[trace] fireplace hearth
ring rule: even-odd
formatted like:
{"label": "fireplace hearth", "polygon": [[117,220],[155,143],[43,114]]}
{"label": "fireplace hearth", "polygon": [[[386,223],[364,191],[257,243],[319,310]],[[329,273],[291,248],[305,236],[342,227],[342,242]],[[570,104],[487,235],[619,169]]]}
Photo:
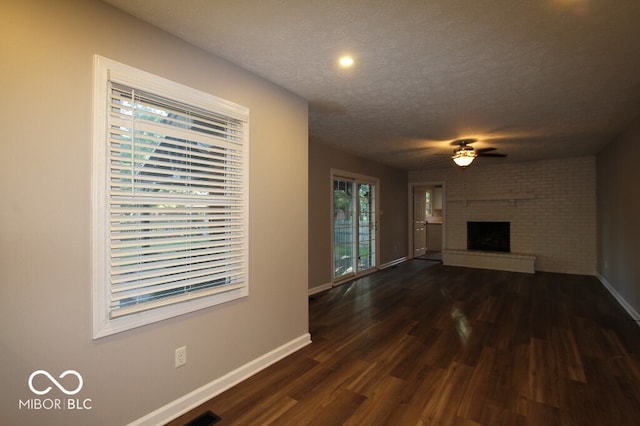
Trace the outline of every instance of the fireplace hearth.
{"label": "fireplace hearth", "polygon": [[502,252],[510,253],[510,222],[467,221],[467,250]]}

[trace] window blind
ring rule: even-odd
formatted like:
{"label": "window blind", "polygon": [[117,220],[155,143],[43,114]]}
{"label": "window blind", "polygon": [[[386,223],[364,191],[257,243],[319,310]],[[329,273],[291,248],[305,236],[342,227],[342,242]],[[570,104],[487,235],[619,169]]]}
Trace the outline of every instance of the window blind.
{"label": "window blind", "polygon": [[171,304],[245,287],[246,239],[245,218],[247,213],[246,190],[246,121],[185,104],[113,81],[108,81],[107,116],[108,165],[107,170],[109,254],[109,318],[116,318]]}

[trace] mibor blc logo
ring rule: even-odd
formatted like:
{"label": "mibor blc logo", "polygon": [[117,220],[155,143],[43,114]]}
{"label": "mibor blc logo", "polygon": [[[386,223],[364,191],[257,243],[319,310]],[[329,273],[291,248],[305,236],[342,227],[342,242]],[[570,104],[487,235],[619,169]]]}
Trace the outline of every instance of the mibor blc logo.
{"label": "mibor blc logo", "polygon": [[[81,374],[74,370],[66,370],[57,377],[61,380],[68,376],[76,377],[72,382],[68,379],[63,381],[66,387],[46,370],[35,370],[29,377],[28,382],[28,386],[32,393],[41,396],[49,394],[55,387],[64,394],[69,396],[73,396],[79,393],[82,389],[84,382]],[[19,409],[36,410],[90,410],[92,402],[90,398],[81,399],[65,398],[30,398],[25,400],[19,400]],[[38,379],[37,384],[33,382],[39,376],[44,376],[50,384],[42,383],[43,379]]]}
{"label": "mibor blc logo", "polygon": [[30,375],[28,383],[30,390],[35,394],[40,395],[44,395],[50,392],[52,388],[51,385],[43,390],[39,390],[35,388],[33,384],[33,380],[36,376],[41,375],[45,376],[61,391],[67,395],[75,395],[82,389],[83,385],[83,380],[81,375],[77,371],[73,370],[68,370],[62,373],[58,378],[62,379],[68,375],[74,375],[78,380],[78,384],[76,389],[68,390],[61,385],[50,373],[44,370],[37,370]]}

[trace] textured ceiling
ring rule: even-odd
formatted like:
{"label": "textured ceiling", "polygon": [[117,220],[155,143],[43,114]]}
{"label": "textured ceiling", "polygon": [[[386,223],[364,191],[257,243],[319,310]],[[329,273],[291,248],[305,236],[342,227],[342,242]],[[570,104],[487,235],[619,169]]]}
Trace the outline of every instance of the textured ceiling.
{"label": "textured ceiling", "polygon": [[[640,114],[640,1],[636,0],[427,0],[361,1],[241,0],[228,1],[194,0],[105,0],[106,2],[278,84],[309,100],[310,110],[309,125],[310,139],[338,147],[384,163],[409,170],[427,167],[451,167],[451,141],[461,138],[476,138],[475,148],[494,147],[508,158],[479,158],[477,164],[595,154]],[[356,62],[351,70],[338,69],[336,62],[341,53],[351,53]]]}

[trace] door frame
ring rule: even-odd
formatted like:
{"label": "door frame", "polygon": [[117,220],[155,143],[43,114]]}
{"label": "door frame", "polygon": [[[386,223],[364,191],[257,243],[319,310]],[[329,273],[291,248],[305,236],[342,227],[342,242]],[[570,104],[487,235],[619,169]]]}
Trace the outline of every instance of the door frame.
{"label": "door frame", "polygon": [[[345,282],[374,272],[380,269],[380,259],[379,255],[380,251],[380,180],[379,178],[351,172],[343,170],[331,168],[329,177],[330,191],[330,207],[329,211],[330,219],[330,249],[330,262],[331,282],[333,286],[341,284]],[[337,277],[334,276],[334,251],[335,247],[334,236],[334,205],[333,184],[335,178],[352,179],[356,186],[356,192],[358,183],[365,183],[374,185],[374,201],[375,209],[373,223],[373,229],[375,241],[375,249],[374,258],[375,266],[361,271],[356,270],[353,274]],[[354,216],[357,220],[357,211]],[[356,250],[358,249],[356,242]]]}
{"label": "door frame", "polygon": [[420,181],[416,182],[410,182],[408,185],[408,246],[407,251],[408,255],[408,259],[414,258],[414,231],[413,227],[414,217],[413,204],[414,202],[413,197],[414,187],[427,186],[438,186],[442,187],[442,212],[443,216],[442,233],[442,251],[446,251],[446,225],[447,221],[446,214],[446,182],[442,181]]}

